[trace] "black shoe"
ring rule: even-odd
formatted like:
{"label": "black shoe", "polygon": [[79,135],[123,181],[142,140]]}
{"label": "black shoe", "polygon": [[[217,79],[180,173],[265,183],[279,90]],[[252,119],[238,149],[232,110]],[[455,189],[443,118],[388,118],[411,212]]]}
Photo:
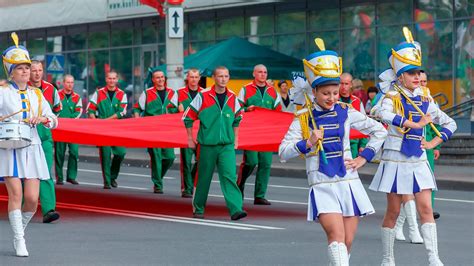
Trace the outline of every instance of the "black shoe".
{"label": "black shoe", "polygon": [[433,212],[433,216],[435,220],[440,218],[440,213],[436,212]]}
{"label": "black shoe", "polygon": [[111,180],[111,185],[113,188],[117,188],[118,186],[117,182],[115,181],[117,180]]}
{"label": "black shoe", "polygon": [[50,223],[59,219],[60,217],[59,213],[53,210],[52,210],[48,212],[43,216],[43,223]]}
{"label": "black shoe", "polygon": [[79,184],[76,180],[72,179],[66,179],[67,182],[72,184],[75,185],[79,185]]}
{"label": "black shoe", "polygon": [[154,187],[154,193],[159,194],[163,194],[163,190],[156,187]]}
{"label": "black shoe", "polygon": [[191,198],[194,196],[192,194],[183,192],[181,195],[183,198]]}
{"label": "black shoe", "polygon": [[107,184],[104,184],[103,189],[111,189],[111,186]]}
{"label": "black shoe", "polygon": [[56,183],[56,185],[64,185],[64,181],[60,180],[57,180]]}
{"label": "black shoe", "polygon": [[239,211],[235,213],[231,216],[231,220],[238,220],[243,218],[247,216],[247,213],[244,211]]}
{"label": "black shoe", "polygon": [[193,213],[193,218],[202,219],[204,219],[204,214],[200,213]]}
{"label": "black shoe", "polygon": [[271,204],[267,199],[263,198],[255,198],[254,201],[254,205],[271,205]]}

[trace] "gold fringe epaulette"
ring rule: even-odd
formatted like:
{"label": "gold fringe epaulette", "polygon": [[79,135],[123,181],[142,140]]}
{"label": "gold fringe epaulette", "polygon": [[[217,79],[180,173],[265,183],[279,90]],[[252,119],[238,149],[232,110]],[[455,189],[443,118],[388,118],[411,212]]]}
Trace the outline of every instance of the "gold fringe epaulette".
{"label": "gold fringe epaulette", "polygon": [[353,109],[354,108],[352,104],[351,103],[347,103],[339,101],[336,103],[339,104],[342,108],[346,109],[347,108],[351,109],[351,108]]}
{"label": "gold fringe epaulette", "polygon": [[[310,138],[311,133],[311,129],[309,126],[310,117],[309,110],[305,108],[295,112],[295,117],[299,120],[302,132],[302,138],[306,140]],[[311,152],[307,155],[314,156],[312,155],[317,155],[319,151],[319,146],[316,146],[316,150]],[[305,157],[302,153],[300,156],[301,158],[305,158]]]}

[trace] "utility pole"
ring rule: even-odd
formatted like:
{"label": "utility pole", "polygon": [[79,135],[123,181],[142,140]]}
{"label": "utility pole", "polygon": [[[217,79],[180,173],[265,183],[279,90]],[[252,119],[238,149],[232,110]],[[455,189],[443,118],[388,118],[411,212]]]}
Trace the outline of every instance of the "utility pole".
{"label": "utility pole", "polygon": [[166,4],[166,58],[167,70],[166,68],[167,82],[169,87],[175,90],[184,86],[184,54],[183,47],[184,25],[184,14],[182,4],[183,0],[168,0]]}

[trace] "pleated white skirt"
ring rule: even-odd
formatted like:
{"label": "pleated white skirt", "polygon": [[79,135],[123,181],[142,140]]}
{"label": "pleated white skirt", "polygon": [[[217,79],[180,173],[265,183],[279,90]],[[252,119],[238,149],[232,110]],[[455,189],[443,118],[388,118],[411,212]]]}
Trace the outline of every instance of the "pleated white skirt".
{"label": "pleated white skirt", "polygon": [[425,189],[430,189],[437,190],[435,178],[427,160],[425,153],[419,158],[413,156],[408,157],[398,151],[390,150],[384,150],[380,162],[380,164],[369,188],[369,189],[386,193],[409,194],[413,194]]}
{"label": "pleated white skirt", "polygon": [[343,217],[359,216],[363,216],[375,213],[375,211],[365,190],[359,178],[341,181],[333,183],[322,183],[311,186],[309,190],[307,220],[312,221],[317,220],[318,216],[323,213],[340,213]]}
{"label": "pleated white skirt", "polygon": [[42,180],[50,179],[50,174],[48,169],[45,155],[41,145],[39,144],[33,144],[25,148],[19,149],[0,149],[0,177],[34,178],[38,178]]}

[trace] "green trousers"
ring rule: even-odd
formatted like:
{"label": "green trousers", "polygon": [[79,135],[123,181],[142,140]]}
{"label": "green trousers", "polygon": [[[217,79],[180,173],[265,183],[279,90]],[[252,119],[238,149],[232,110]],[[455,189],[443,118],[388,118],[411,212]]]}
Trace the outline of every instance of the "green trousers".
{"label": "green trousers", "polygon": [[55,210],[56,206],[56,199],[54,181],[51,175],[52,168],[53,162],[53,143],[52,139],[42,141],[42,147],[46,157],[47,165],[50,175],[50,179],[40,181],[40,190],[39,194],[41,205],[41,210],[43,216],[51,210]]}
{"label": "green trousers", "polygon": [[172,165],[175,159],[174,148],[149,148],[148,151],[151,161],[151,178],[155,188],[163,189],[163,179],[166,173]]}
{"label": "green trousers", "polygon": [[[429,149],[431,150],[426,150],[427,158],[428,161],[431,169],[433,172],[434,173],[435,166],[434,161],[434,153],[433,149]],[[435,191],[433,189],[432,192],[431,196],[432,200],[432,207],[434,208]]]}
{"label": "green trousers", "polygon": [[195,150],[188,148],[180,148],[180,162],[181,184],[181,192],[187,194],[192,194],[193,192],[194,181],[196,174],[197,167],[197,163],[192,164],[192,158],[195,154]]}
{"label": "green trousers", "polygon": [[[120,169],[121,163],[125,157],[126,151],[125,147],[120,147],[102,146],[104,147],[99,147],[100,157],[103,177],[104,185],[111,185],[111,181],[117,179]],[[113,159],[111,158],[113,153]]]}
{"label": "green trousers", "polygon": [[243,197],[244,191],[245,183],[247,179],[252,173],[254,169],[258,166],[255,183],[254,198],[265,198],[266,193],[268,184],[269,181],[273,155],[272,152],[266,152],[244,151],[243,160],[239,168],[238,181],[238,185],[241,191]]}
{"label": "green trousers", "polygon": [[243,203],[242,199],[242,195],[236,183],[236,168],[235,164],[236,160],[234,146],[234,144],[227,144],[225,145],[198,145],[198,172],[193,203],[193,212],[199,214],[203,214],[205,208],[214,170],[217,164],[218,173],[221,189],[223,193],[228,210],[231,215],[241,211]]}
{"label": "green trousers", "polygon": [[59,142],[55,142],[55,165],[56,181],[64,181],[63,174],[63,169],[65,157],[67,147],[69,150],[68,163],[67,167],[66,178],[70,180],[74,180],[77,178],[78,160],[78,155],[79,145],[71,143]]}

